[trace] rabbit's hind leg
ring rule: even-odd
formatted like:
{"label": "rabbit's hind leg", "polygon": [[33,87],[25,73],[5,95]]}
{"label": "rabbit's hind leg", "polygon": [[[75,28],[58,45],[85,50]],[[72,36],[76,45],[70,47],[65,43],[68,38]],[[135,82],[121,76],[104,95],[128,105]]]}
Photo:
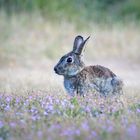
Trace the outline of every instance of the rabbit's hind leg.
{"label": "rabbit's hind leg", "polygon": [[123,83],[118,77],[114,77],[111,82],[111,83],[113,87],[113,93],[116,95],[122,95],[123,93]]}

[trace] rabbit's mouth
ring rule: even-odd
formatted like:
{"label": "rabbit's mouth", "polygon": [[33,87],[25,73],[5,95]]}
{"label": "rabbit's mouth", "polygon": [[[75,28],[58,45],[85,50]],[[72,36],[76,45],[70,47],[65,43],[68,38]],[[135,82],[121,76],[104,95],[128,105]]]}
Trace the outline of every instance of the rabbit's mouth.
{"label": "rabbit's mouth", "polygon": [[64,74],[57,71],[54,72],[59,75],[64,75]]}
{"label": "rabbit's mouth", "polygon": [[56,67],[54,67],[54,70],[56,74],[60,75],[64,75],[64,73],[60,72],[60,70]]}

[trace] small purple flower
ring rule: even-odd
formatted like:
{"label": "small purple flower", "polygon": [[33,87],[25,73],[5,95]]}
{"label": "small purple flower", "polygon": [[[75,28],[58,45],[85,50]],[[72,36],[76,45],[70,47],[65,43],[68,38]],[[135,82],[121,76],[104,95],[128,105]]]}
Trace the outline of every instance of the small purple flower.
{"label": "small purple flower", "polygon": [[20,98],[16,98],[16,103],[19,103],[20,102]]}
{"label": "small purple flower", "polygon": [[81,133],[79,129],[77,129],[76,131],[75,129],[75,134],[78,136],[80,136]]}
{"label": "small purple flower", "polygon": [[136,137],[137,135],[137,128],[136,124],[131,124],[127,129],[127,131],[128,135],[132,137]]}
{"label": "small purple flower", "polygon": [[59,101],[61,100],[57,99],[55,100],[56,104],[59,104],[61,102]]}
{"label": "small purple flower", "polygon": [[5,108],[5,111],[9,111],[10,110],[10,106],[8,104]]}
{"label": "small purple flower", "polygon": [[53,111],[54,108],[53,105],[49,104],[51,105],[48,105],[47,109],[50,111]]}
{"label": "small purple flower", "polygon": [[58,129],[62,129],[61,128],[60,124],[52,124],[49,129],[50,132],[55,131],[56,129],[60,130]]}
{"label": "small purple flower", "polygon": [[20,120],[21,124],[25,125],[25,123],[26,123],[24,119],[22,119]]}
{"label": "small purple flower", "polygon": [[83,122],[81,126],[84,130],[88,131],[89,130],[89,126],[87,122]]}
{"label": "small purple flower", "polygon": [[37,118],[36,116],[32,116],[31,118],[34,122],[35,120],[36,122]]}
{"label": "small purple flower", "polygon": [[49,113],[45,111],[44,112],[43,114],[46,116],[48,116]]}
{"label": "small purple flower", "polygon": [[29,98],[30,100],[34,98],[30,95]]}
{"label": "small purple flower", "polygon": [[70,109],[74,109],[75,106],[72,104],[70,105]]}
{"label": "small purple flower", "polygon": [[17,127],[16,126],[16,123],[14,122],[10,122],[10,126],[13,128]]}
{"label": "small purple flower", "polygon": [[41,138],[43,134],[41,130],[40,129],[37,133],[37,136]]}
{"label": "small purple flower", "polygon": [[88,105],[85,109],[86,112],[89,113],[91,112],[90,107]]}
{"label": "small purple flower", "polygon": [[113,130],[113,126],[109,125],[111,126],[108,126],[106,130],[108,131],[106,132],[112,132]]}
{"label": "small purple flower", "polygon": [[33,106],[30,111],[31,113],[36,114],[38,113],[38,109],[37,111],[36,107]]}
{"label": "small purple flower", "polygon": [[69,129],[64,130],[61,134],[63,136],[70,136],[75,134],[75,130]]}
{"label": "small purple flower", "polygon": [[4,125],[2,121],[0,121],[0,127],[1,129]]}
{"label": "small purple flower", "polygon": [[2,99],[2,95],[0,95],[0,99]]}
{"label": "small purple flower", "polygon": [[29,100],[28,99],[24,101],[26,102],[23,103],[24,106],[28,106],[29,104]]}
{"label": "small purple flower", "polygon": [[44,101],[41,102],[41,107],[44,108],[46,104],[46,102]]}
{"label": "small purple flower", "polygon": [[11,98],[10,97],[6,97],[6,101],[8,104],[11,100]]}
{"label": "small purple flower", "polygon": [[48,97],[48,100],[51,105],[53,103],[53,99],[50,97]]}
{"label": "small purple flower", "polygon": [[92,131],[91,134],[94,138],[95,137],[97,136],[97,133],[94,131]]}
{"label": "small purple flower", "polygon": [[24,115],[20,112],[16,112],[16,114],[15,112],[16,116],[20,116]]}
{"label": "small purple flower", "polygon": [[123,125],[127,125],[128,123],[128,119],[125,117],[123,117],[121,122],[122,122]]}
{"label": "small purple flower", "polygon": [[136,111],[138,112],[136,113],[140,113],[140,109],[138,107]]}
{"label": "small purple flower", "polygon": [[49,104],[45,109],[44,114],[46,116],[50,114],[48,113],[54,113],[55,110],[54,109],[53,105]]}
{"label": "small purple flower", "polygon": [[65,100],[61,101],[61,104],[64,109],[67,105],[67,102],[68,101]]}

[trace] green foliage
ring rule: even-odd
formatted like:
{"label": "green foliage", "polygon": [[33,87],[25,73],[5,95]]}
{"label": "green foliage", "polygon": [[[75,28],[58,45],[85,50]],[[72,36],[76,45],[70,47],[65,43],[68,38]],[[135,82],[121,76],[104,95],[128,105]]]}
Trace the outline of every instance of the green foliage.
{"label": "green foliage", "polygon": [[9,128],[6,126],[4,126],[0,128],[0,138],[4,140],[6,140],[9,135]]}
{"label": "green foliage", "polygon": [[37,11],[42,15],[49,18],[54,19],[60,20],[64,18],[68,20],[73,20],[78,22],[89,21],[97,21],[97,22],[101,21],[118,20],[123,20],[127,19],[131,20],[135,18],[135,20],[139,20],[140,18],[140,1],[138,0],[104,0],[100,1],[96,0],[70,0],[72,1],[66,0],[52,0],[54,1],[48,0],[23,0],[25,1],[17,0],[1,0],[0,3],[0,8],[5,10],[8,14],[11,14],[11,12],[31,12]]}
{"label": "green foliage", "polygon": [[117,111],[112,114],[116,119],[122,115],[123,114],[123,110],[121,109]]}
{"label": "green foliage", "polygon": [[74,106],[78,106],[79,105],[76,97],[75,97],[71,99],[71,104],[76,105]]}
{"label": "green foliage", "polygon": [[140,103],[137,103],[132,105],[131,104],[130,109],[134,111],[138,109],[140,109]]}
{"label": "green foliage", "polygon": [[120,12],[120,15],[125,16],[129,17],[128,16],[135,18],[133,19],[140,19],[140,1],[138,0],[133,0],[133,2],[130,0],[128,0],[127,4],[126,2],[123,8]]}

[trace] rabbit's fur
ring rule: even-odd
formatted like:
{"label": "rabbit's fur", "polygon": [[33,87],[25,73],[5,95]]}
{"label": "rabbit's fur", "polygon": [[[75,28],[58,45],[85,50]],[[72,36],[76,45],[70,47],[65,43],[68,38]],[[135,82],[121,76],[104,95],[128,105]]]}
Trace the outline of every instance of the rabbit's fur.
{"label": "rabbit's fur", "polygon": [[69,95],[73,96],[76,94],[84,95],[88,93],[89,92],[98,92],[102,95],[104,96],[113,95],[119,95],[122,93],[122,89],[123,83],[112,71],[105,67],[99,65],[91,66],[85,66],[84,63],[81,58],[82,55],[81,54],[86,42],[89,38],[89,36],[85,41],[82,36],[77,36],[74,41],[73,50],[61,58],[58,63],[54,68],[54,69],[57,74],[65,76],[64,77],[64,85]]}

